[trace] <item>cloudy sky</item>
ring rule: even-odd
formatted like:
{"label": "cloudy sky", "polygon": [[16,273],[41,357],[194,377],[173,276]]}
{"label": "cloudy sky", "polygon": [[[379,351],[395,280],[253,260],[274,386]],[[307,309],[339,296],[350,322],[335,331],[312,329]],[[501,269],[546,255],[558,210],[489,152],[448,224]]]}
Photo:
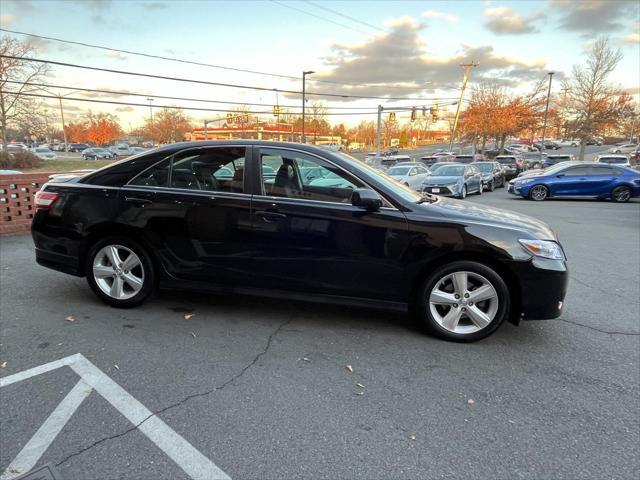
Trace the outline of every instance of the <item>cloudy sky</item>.
{"label": "cloudy sky", "polygon": [[[275,104],[276,90],[301,90],[300,72],[313,69],[306,90],[315,93],[376,97],[412,98],[403,100],[362,99],[310,96],[309,102],[321,98],[341,113],[374,111],[378,104],[407,106],[451,103],[459,94],[462,62],[479,61],[471,82],[484,78],[494,79],[518,92],[554,70],[558,79],[584,60],[584,52],[598,35],[608,35],[625,56],[610,79],[638,96],[640,81],[640,2],[623,0],[440,1],[224,1],[48,0],[2,0],[1,21],[3,29],[173,58],[278,75],[272,76],[169,61],[32,38],[38,49],[38,58],[90,66],[215,82],[263,87],[260,91],[128,76],[59,66],[52,67],[48,83],[63,86],[236,102]],[[67,100],[64,113],[72,119],[88,108],[116,113],[125,129],[137,126],[149,113],[149,107],[91,104]],[[112,94],[76,93],[68,96],[147,104],[146,98]],[[152,104],[225,109],[230,105],[157,99]],[[350,115],[332,116],[332,122],[343,121],[351,124],[376,115]],[[282,94],[277,97],[281,105],[299,105],[299,96]],[[221,113],[190,111],[195,120],[218,117]],[[27,36],[3,31],[1,35]],[[253,111],[271,110],[257,105]],[[554,91],[561,89],[557,80]]]}

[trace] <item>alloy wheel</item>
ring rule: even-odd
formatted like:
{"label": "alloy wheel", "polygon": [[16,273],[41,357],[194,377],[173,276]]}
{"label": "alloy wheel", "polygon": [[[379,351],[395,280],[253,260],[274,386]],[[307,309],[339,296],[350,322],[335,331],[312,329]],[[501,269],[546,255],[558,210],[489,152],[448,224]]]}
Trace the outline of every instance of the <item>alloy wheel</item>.
{"label": "alloy wheel", "polygon": [[440,279],[434,286],[429,295],[428,302],[428,307],[433,318],[439,326],[450,332],[458,334],[469,334],[477,332],[489,326],[495,320],[499,305],[498,294],[495,288],[488,279],[478,273],[467,271],[459,271],[447,275]]}
{"label": "alloy wheel", "polygon": [[630,189],[628,187],[620,186],[622,187],[617,187],[613,190],[612,195],[613,200],[617,202],[625,202],[629,200],[631,195],[630,193]]}
{"label": "alloy wheel", "polygon": [[541,201],[545,200],[548,194],[547,188],[545,186],[541,185],[536,185],[538,186],[535,186],[531,189],[530,194],[531,198],[536,201]]}
{"label": "alloy wheel", "polygon": [[95,256],[93,262],[93,276],[96,284],[103,293],[116,300],[126,300],[132,298],[140,292],[144,284],[145,272],[141,261],[137,254],[127,247],[120,245],[107,245],[99,250]]}
{"label": "alloy wheel", "polygon": [[466,184],[464,184],[461,193],[461,198],[464,199],[466,198],[467,194],[467,188]]}

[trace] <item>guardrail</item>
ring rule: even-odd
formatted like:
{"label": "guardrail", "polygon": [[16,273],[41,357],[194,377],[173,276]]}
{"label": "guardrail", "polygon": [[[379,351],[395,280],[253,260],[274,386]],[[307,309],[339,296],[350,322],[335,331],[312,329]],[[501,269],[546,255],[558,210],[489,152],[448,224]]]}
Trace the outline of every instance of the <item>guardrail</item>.
{"label": "guardrail", "polygon": [[34,198],[35,194],[48,179],[50,173],[31,173],[29,174],[20,174],[0,175],[0,235],[8,235],[28,232],[35,212]]}

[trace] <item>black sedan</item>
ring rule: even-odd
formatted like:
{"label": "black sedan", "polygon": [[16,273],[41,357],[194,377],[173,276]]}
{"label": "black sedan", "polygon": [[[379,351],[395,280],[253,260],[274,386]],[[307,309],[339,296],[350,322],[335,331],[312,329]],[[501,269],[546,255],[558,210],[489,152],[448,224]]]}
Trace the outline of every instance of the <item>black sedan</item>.
{"label": "black sedan", "polygon": [[485,189],[492,192],[496,188],[504,187],[506,183],[503,168],[500,163],[496,162],[485,161],[483,162],[478,162],[472,163],[480,172],[482,177],[483,187]]}
{"label": "black sedan", "polygon": [[101,148],[88,148],[82,151],[82,157],[84,160],[91,159],[95,160],[100,159],[110,159],[116,157],[109,150]]}
{"label": "black sedan", "polygon": [[[32,226],[38,264],[86,278],[90,287],[105,303],[117,307],[135,307],[149,298],[156,288],[194,289],[228,294],[236,293],[374,307],[410,309],[422,325],[439,337],[459,341],[479,340],[495,331],[506,320],[557,318],[561,313],[568,279],[565,255],[554,232],[539,220],[505,211],[416,192],[346,154],[308,145],[253,141],[176,143],[109,166],[66,182],[49,181],[36,195],[36,211]],[[306,180],[300,171],[315,167],[342,181],[329,184]],[[262,176],[266,165],[276,171],[274,179]]]}

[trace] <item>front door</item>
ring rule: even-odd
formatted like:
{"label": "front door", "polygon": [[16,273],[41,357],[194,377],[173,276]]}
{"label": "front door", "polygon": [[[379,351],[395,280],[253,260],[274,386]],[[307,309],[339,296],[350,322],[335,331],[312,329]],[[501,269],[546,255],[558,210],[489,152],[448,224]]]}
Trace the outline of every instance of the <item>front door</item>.
{"label": "front door", "polygon": [[579,196],[588,195],[588,193],[584,193],[588,185],[589,176],[592,168],[588,166],[576,166],[565,169],[558,173],[555,180],[551,185],[551,192],[553,196]]}
{"label": "front door", "polygon": [[[256,161],[261,164],[256,173],[262,173],[256,194],[253,198],[252,220],[255,250],[253,269],[254,280],[265,287],[285,290],[395,300],[400,297],[403,275],[401,260],[407,223],[404,215],[390,204],[376,212],[369,213],[351,205],[351,195],[354,188],[367,187],[362,182],[326,159],[290,148],[260,148]],[[263,174],[275,171],[275,176]]]}
{"label": "front door", "polygon": [[[168,273],[174,278],[234,285],[241,284],[250,271],[249,245],[251,237],[251,195],[245,192],[244,180],[246,146],[220,146],[190,148],[176,154],[172,157],[142,173],[123,189],[122,200],[128,205],[123,214],[129,216],[128,222],[142,230],[149,244],[154,246],[156,255]],[[131,199],[139,198],[140,202]]]}

